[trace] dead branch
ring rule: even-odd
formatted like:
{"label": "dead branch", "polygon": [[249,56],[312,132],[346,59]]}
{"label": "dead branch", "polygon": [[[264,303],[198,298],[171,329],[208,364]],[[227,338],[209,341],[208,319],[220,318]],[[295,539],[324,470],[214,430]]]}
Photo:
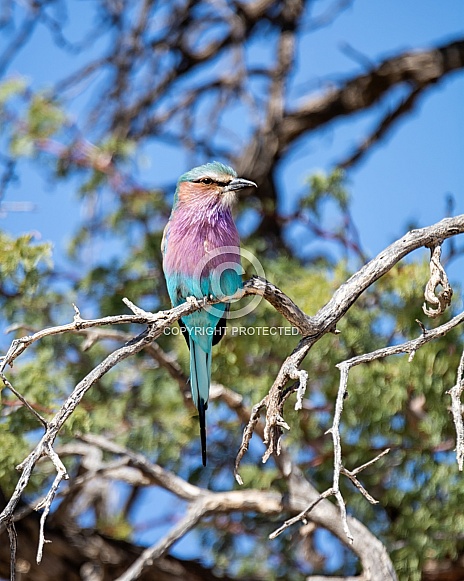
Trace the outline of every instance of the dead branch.
{"label": "dead branch", "polygon": [[464,353],[463,351],[457,373],[457,379],[456,383],[447,393],[451,396],[452,404],[451,409],[456,431],[456,457],[459,469],[461,472],[463,470],[464,458],[464,435],[463,412],[461,400],[461,396],[464,389]]}
{"label": "dead branch", "polygon": [[[436,308],[428,308],[425,302],[422,308],[425,314],[431,318],[435,318],[441,315],[451,303],[453,292],[448,280],[447,275],[441,263],[441,244],[438,243],[431,248],[430,269],[430,278],[426,286],[424,294],[426,302],[432,304]],[[443,289],[435,295],[436,290],[439,285]]]}
{"label": "dead branch", "polygon": [[[213,492],[193,486],[159,466],[150,462],[144,457],[116,444],[102,436],[86,434],[80,437],[85,442],[127,459],[132,467],[140,469],[143,474],[150,479],[150,483],[162,486],[189,503],[184,516],[161,541],[146,549],[122,575],[118,577],[118,581],[131,581],[137,579],[142,572],[149,569],[151,562],[166,553],[170,546],[210,514],[226,514],[232,512],[256,512],[263,515],[272,516],[283,512],[300,513],[305,507],[310,489],[317,494],[295,466],[291,466],[291,461],[284,451],[279,460],[280,466],[285,459],[286,477],[292,481],[291,494],[283,496],[278,492],[249,489],[241,491],[221,492]],[[366,575],[365,580],[377,581],[397,580],[384,547],[360,522],[349,516],[348,521],[357,535],[352,549],[359,557]],[[327,501],[323,502],[319,499],[321,509],[312,513],[310,517],[317,525],[327,527],[343,541],[344,532],[335,513],[335,507]],[[297,480],[301,481],[296,485]]]}
{"label": "dead branch", "polygon": [[386,59],[365,74],[350,79],[339,88],[328,90],[326,94],[308,100],[297,109],[287,113],[282,130],[281,138],[285,144],[289,144],[310,128],[315,128],[335,119],[367,108],[379,102],[382,97],[394,86],[400,83],[407,84],[410,88],[411,93],[424,90],[432,86],[446,74],[464,67],[464,40],[458,40],[432,49],[405,53],[398,56]]}

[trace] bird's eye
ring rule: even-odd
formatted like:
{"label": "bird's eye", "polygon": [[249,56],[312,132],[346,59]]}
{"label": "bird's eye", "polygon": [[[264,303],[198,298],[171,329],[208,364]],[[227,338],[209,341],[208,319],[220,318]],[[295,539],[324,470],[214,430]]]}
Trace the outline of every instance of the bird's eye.
{"label": "bird's eye", "polygon": [[212,179],[207,177],[208,178],[203,178],[199,181],[202,181],[200,182],[207,185],[211,185],[213,182],[213,180]]}

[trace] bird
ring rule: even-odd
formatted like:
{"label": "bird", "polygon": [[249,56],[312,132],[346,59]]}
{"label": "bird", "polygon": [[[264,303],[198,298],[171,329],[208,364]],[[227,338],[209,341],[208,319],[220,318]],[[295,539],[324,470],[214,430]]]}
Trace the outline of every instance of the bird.
{"label": "bird", "polygon": [[[182,175],[177,182],[171,214],[163,233],[161,248],[163,259],[163,270],[169,295],[173,308],[189,300],[218,299],[233,295],[242,287],[242,271],[240,261],[240,240],[231,209],[237,192],[243,189],[257,186],[254,182],[238,177],[236,171],[227,165],[214,161],[194,168]],[[230,305],[224,301],[213,306],[206,306],[178,321],[190,352],[190,385],[193,401],[199,416],[202,463],[206,467],[206,416],[211,378],[212,346],[218,343],[225,333],[227,313]]]}

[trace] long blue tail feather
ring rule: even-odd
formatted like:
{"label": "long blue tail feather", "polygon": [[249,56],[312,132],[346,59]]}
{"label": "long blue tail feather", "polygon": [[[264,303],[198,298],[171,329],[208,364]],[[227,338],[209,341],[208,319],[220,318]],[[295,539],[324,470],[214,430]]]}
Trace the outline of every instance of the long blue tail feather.
{"label": "long blue tail feather", "polygon": [[202,454],[202,461],[204,466],[206,466],[206,411],[208,406],[208,402],[211,373],[211,353],[206,353],[190,336],[190,381],[193,401],[199,413],[200,431]]}
{"label": "long blue tail feather", "polygon": [[207,404],[205,404],[204,400],[200,398],[199,403],[198,412],[199,410],[200,435],[201,442],[202,456],[202,463],[205,467],[207,463],[207,458],[206,435],[206,416],[205,411],[206,413]]}

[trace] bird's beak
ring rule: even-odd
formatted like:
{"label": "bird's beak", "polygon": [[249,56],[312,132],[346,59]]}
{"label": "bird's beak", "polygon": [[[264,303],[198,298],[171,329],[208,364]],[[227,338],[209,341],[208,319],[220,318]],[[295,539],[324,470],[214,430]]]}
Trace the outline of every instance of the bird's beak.
{"label": "bird's beak", "polygon": [[235,191],[243,189],[249,187],[257,187],[257,184],[249,180],[248,180],[241,178],[234,178],[225,186],[224,191]]}

